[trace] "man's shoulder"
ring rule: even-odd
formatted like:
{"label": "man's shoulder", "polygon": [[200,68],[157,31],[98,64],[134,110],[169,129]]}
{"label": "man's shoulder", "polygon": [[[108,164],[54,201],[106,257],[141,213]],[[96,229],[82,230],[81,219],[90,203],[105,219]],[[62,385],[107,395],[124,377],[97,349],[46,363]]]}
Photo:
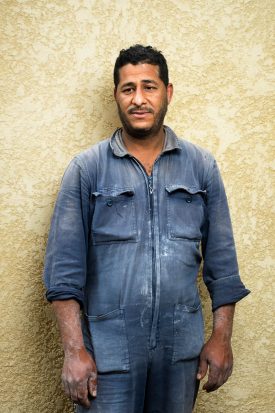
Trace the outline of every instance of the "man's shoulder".
{"label": "man's shoulder", "polygon": [[109,156],[107,154],[110,149],[110,138],[106,138],[93,145],[75,155],[70,162],[66,170],[65,175],[71,176],[73,173],[77,176],[81,175],[83,179],[91,180],[93,175],[94,175],[103,159],[102,154],[105,154],[105,158]]}
{"label": "man's shoulder", "polygon": [[194,143],[183,137],[179,137],[178,139],[181,146],[187,153],[200,155],[204,157],[213,157],[213,156],[209,150],[200,146],[200,145]]}
{"label": "man's shoulder", "polygon": [[102,161],[102,154],[108,155],[107,154],[110,149],[110,138],[106,138],[92,145],[86,149],[76,154],[72,160],[71,163],[77,165],[80,170],[90,170],[91,167],[93,167],[98,164],[98,163],[101,158]]}
{"label": "man's shoulder", "polygon": [[76,159],[81,162],[89,160],[95,160],[99,158],[100,153],[107,151],[109,148],[110,142],[110,138],[108,137],[92,145],[75,156]]}
{"label": "man's shoulder", "polygon": [[202,147],[190,141],[190,140],[180,136],[175,133],[170,127],[166,126],[166,127],[170,141],[174,147],[178,147],[181,151],[179,152],[181,153],[183,157],[187,157],[192,160],[204,160],[210,162],[214,159],[213,155],[211,153],[208,149]]}
{"label": "man's shoulder", "polygon": [[186,157],[192,162],[194,162],[202,167],[206,167],[207,168],[215,162],[215,159],[213,155],[209,150],[198,145],[184,138],[180,137],[178,137],[179,146],[181,149],[182,156],[186,158]]}

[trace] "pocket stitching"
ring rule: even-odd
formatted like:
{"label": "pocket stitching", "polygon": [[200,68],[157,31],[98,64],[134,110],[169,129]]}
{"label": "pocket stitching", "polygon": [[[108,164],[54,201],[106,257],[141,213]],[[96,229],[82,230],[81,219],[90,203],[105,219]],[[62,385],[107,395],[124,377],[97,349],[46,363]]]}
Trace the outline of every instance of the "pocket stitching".
{"label": "pocket stitching", "polygon": [[[198,196],[202,197],[207,194],[205,190],[198,189],[194,189],[194,191],[190,191],[192,187],[187,187],[184,185],[167,185],[166,184],[165,189],[167,193],[166,195],[167,209],[167,225],[168,237],[170,240],[189,241],[199,242],[202,239],[197,237],[179,236],[175,235],[173,231],[172,224],[172,213],[171,213],[173,209],[171,203],[172,200],[171,195],[175,192],[180,189],[184,190],[180,192],[185,192],[193,196],[196,195],[200,195]],[[199,206],[203,209],[204,208],[202,204]],[[169,188],[171,189],[173,190],[169,190]]]}
{"label": "pocket stitching", "polygon": [[[129,226],[129,234],[125,234],[125,239],[95,239],[102,235],[103,233],[93,228],[93,218],[91,224],[91,232],[92,244],[94,245],[122,243],[134,243],[138,241],[137,236],[136,209],[134,199],[135,192],[133,188],[129,187],[125,187],[123,188],[103,188],[91,194],[98,200],[98,207],[101,208],[106,201],[108,197],[112,199],[115,205],[122,201],[126,197],[129,207],[130,212],[129,215],[130,219],[126,219]],[[111,224],[108,228],[112,228]],[[130,196],[126,195],[130,193]],[[110,223],[112,224],[112,220]],[[95,206],[96,208],[96,201]],[[92,236],[95,235],[95,237]]]}
{"label": "pocket stitching", "polygon": [[[111,311],[107,313],[101,314],[97,316],[93,316],[86,314],[89,322],[89,327],[96,364],[99,365],[98,372],[119,371],[126,372],[130,371],[130,357],[129,352],[127,332],[124,309],[119,308]],[[106,369],[104,354],[103,357],[98,357],[101,349],[99,347],[100,337],[97,335],[100,330],[96,330],[95,325],[101,322],[107,321],[111,321],[113,320],[118,320],[121,324],[119,330],[120,345],[116,350],[116,359],[114,359],[113,364],[115,367],[111,368],[112,362],[109,361],[108,367]],[[110,347],[105,348],[105,355],[110,353]],[[95,345],[95,341],[97,343],[96,348]],[[114,336],[115,340],[116,342],[116,336]],[[98,333],[92,333],[96,331]],[[103,359],[103,365],[101,364]]]}
{"label": "pocket stitching", "polygon": [[122,309],[117,309],[110,311],[106,313],[97,315],[89,315],[86,313],[87,318],[92,321],[98,321],[111,318],[115,317],[116,315],[120,315],[124,312],[123,311]]}
{"label": "pocket stitching", "polygon": [[[186,346],[186,341],[184,344],[184,340],[186,337],[181,331],[184,325],[184,321],[182,322],[179,312],[181,311],[187,314],[197,314],[200,310],[200,314],[202,325],[198,325],[198,328],[202,329],[202,339],[199,343],[201,348],[203,346],[204,338],[204,332],[203,317],[201,311],[201,303],[199,303],[197,307],[194,307],[182,304],[176,304],[174,308],[173,334],[174,334],[173,340],[173,344],[172,363],[174,363],[180,360],[186,360],[194,358],[199,356],[199,351],[197,355],[188,356],[188,353],[185,348],[185,354],[180,358],[180,350],[184,352],[184,346]],[[176,327],[176,320],[179,320],[180,327]],[[181,340],[179,339],[182,338],[183,343],[177,343],[177,340]],[[191,309],[193,311],[187,311]],[[190,331],[191,333],[191,328]]]}

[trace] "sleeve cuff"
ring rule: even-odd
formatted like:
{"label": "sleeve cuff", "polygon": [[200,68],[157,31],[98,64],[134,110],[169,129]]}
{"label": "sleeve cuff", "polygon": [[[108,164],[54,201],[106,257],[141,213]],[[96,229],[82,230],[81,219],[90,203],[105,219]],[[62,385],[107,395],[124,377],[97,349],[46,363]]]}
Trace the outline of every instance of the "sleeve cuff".
{"label": "sleeve cuff", "polygon": [[234,276],[229,276],[217,279],[218,280],[213,281],[207,285],[208,290],[212,301],[212,311],[215,311],[219,307],[228,304],[232,304],[237,302],[249,294],[250,290],[246,289],[239,276],[240,275],[232,275]]}
{"label": "sleeve cuff", "polygon": [[83,305],[84,299],[84,295],[82,291],[75,288],[61,287],[52,287],[47,290],[46,295],[46,299],[50,302],[58,300],[61,300],[74,299],[79,302],[82,307]]}

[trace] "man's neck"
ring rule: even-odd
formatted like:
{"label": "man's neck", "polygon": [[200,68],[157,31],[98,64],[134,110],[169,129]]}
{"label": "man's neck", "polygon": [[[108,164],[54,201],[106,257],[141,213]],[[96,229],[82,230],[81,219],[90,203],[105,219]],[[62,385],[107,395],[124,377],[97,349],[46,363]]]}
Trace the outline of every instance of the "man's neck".
{"label": "man's neck", "polygon": [[134,155],[134,153],[152,153],[161,152],[163,148],[165,139],[165,132],[162,127],[157,134],[152,135],[148,135],[148,137],[142,138],[137,138],[128,134],[123,128],[122,133],[122,138],[125,146],[128,152]]}
{"label": "man's neck", "polygon": [[165,140],[165,132],[162,127],[158,133],[147,137],[143,139],[131,136],[122,129],[122,138],[125,146],[128,152],[133,156],[142,164],[148,175],[151,175],[154,163],[161,153],[163,149]]}

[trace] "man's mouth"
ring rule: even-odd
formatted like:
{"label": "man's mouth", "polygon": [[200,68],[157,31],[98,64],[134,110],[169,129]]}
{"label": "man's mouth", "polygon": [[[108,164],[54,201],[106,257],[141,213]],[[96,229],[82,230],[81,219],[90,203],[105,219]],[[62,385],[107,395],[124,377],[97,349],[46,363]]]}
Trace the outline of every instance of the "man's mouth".
{"label": "man's mouth", "polygon": [[133,118],[142,120],[147,118],[149,114],[150,115],[154,112],[150,109],[146,109],[148,108],[144,109],[130,109],[128,112],[128,114],[132,116]]}
{"label": "man's mouth", "polygon": [[137,109],[131,108],[133,109],[129,109],[128,112],[131,115],[135,115],[139,116],[140,114],[140,116],[145,115],[151,113],[153,113],[152,109],[147,108],[141,109]]}
{"label": "man's mouth", "polygon": [[130,114],[137,115],[144,115],[149,113],[151,112],[145,111],[135,111]]}
{"label": "man's mouth", "polygon": [[150,112],[143,112],[139,111],[137,112],[132,112],[130,116],[135,119],[139,120],[143,120],[147,119],[147,118],[150,114]]}

